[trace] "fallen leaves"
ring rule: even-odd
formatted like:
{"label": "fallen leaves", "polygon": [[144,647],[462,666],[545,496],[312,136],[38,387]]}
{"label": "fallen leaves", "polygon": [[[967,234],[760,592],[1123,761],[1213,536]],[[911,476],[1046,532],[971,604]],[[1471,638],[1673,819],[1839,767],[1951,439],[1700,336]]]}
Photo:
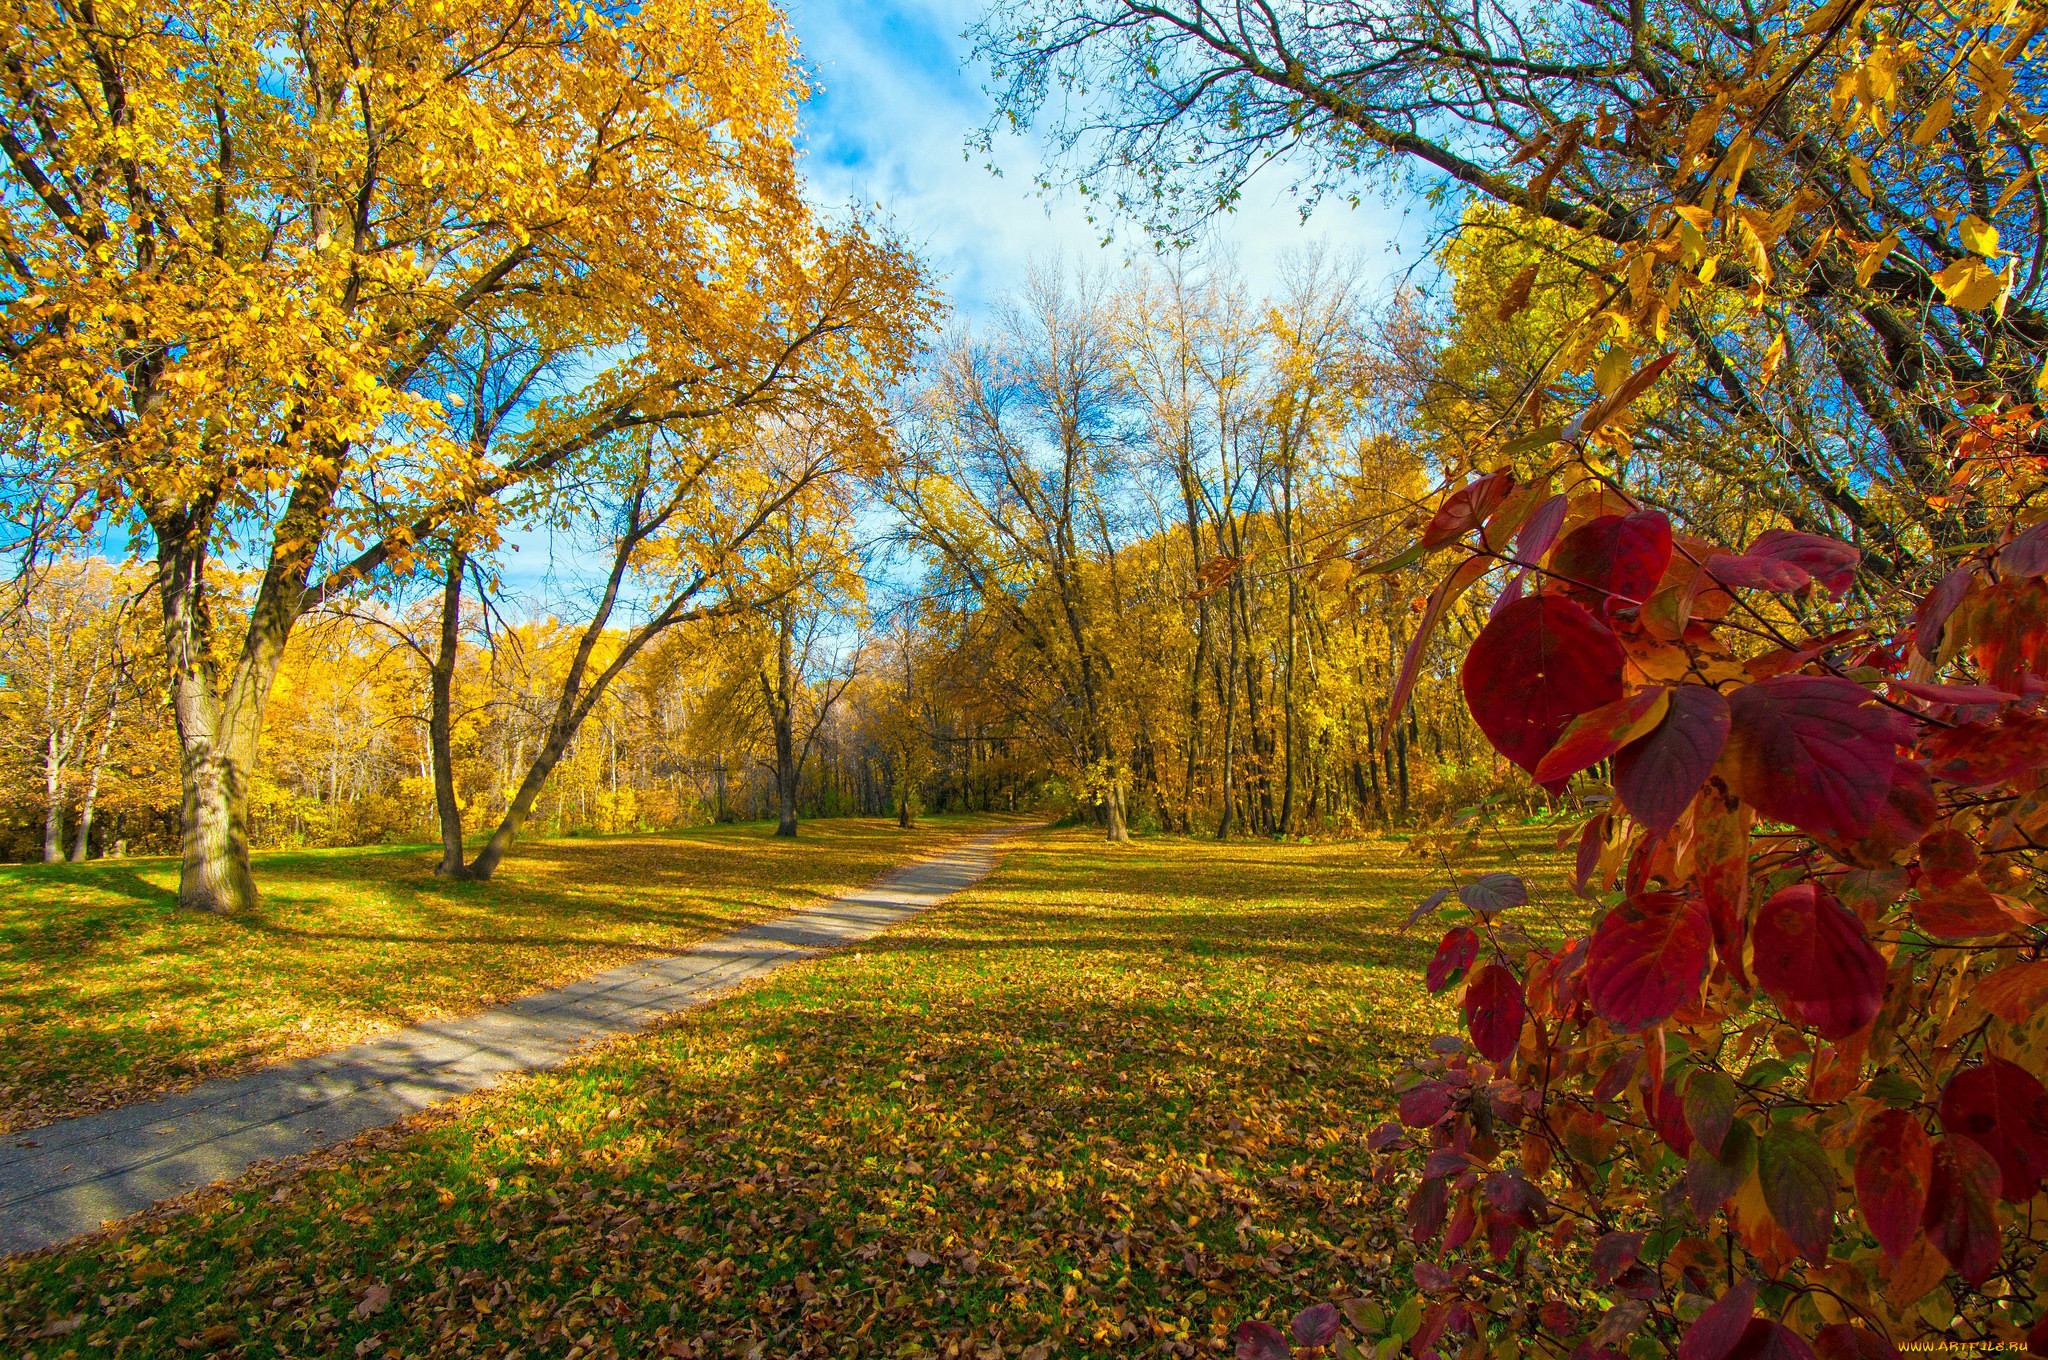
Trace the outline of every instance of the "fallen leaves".
{"label": "fallen leaves", "polygon": [[[1375,1177],[1368,1135],[1393,1112],[1389,1078],[1451,1020],[1448,1004],[1414,1005],[1412,983],[1429,945],[1396,930],[1428,870],[1384,845],[1275,846],[1248,862],[1237,847],[1150,840],[1113,854],[1081,834],[1047,837],[962,901],[852,952],[799,966],[652,1033],[425,1117],[412,1133],[356,1143],[274,1203],[275,1182],[252,1183],[100,1243],[0,1269],[0,1348],[54,1360],[20,1341],[87,1305],[108,1349],[154,1315],[159,1337],[226,1325],[262,1342],[244,1353],[370,1354],[734,1357],[1052,1360],[1084,1354],[1210,1355],[1246,1319],[1285,1317],[1331,1298],[1333,1284],[1391,1302],[1414,1292],[1400,1200]],[[1562,893],[1550,874],[1516,918],[1538,924]]]}

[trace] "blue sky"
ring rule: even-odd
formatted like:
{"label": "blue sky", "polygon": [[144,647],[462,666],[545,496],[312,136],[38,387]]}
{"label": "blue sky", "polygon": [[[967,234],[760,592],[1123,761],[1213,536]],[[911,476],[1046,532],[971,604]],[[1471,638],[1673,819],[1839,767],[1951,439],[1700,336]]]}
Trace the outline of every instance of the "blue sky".
{"label": "blue sky", "polygon": [[[966,139],[985,122],[990,106],[961,34],[980,12],[977,0],[896,0],[895,4],[789,0],[792,22],[819,89],[806,110],[806,168],[816,202],[874,204],[924,254],[965,316],[981,315],[1034,261],[1121,265],[1143,244],[1126,228],[1106,253],[1097,245],[1103,233],[1071,196],[1043,200],[1032,185],[1044,149],[1034,140],[1007,136],[995,148],[1000,178],[984,168],[984,156],[966,152]],[[1317,240],[1358,257],[1389,284],[1415,262],[1424,221],[1370,199],[1359,209],[1327,203],[1304,225],[1277,177],[1268,185],[1253,185],[1240,208],[1218,223],[1209,250],[1234,260],[1253,289],[1270,285],[1288,248]]]}

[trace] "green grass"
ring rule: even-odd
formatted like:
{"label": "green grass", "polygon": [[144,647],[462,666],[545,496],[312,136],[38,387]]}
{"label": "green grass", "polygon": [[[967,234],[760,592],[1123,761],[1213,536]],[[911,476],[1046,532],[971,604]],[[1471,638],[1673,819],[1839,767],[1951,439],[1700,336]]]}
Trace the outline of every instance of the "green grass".
{"label": "green grass", "polygon": [[584,837],[521,844],[490,883],[447,882],[431,875],[438,853],[417,846],[259,854],[255,866],[264,902],[253,916],[222,918],[176,909],[177,861],[159,858],[0,868],[0,1121],[0,1132],[13,1131],[276,1061],[328,1050],[408,1023],[467,1012],[652,953],[682,948],[715,933],[853,888],[989,819],[935,818],[909,834],[884,819],[834,819],[805,823],[796,841],[775,840],[760,823],[626,837]]}
{"label": "green grass", "polygon": [[[1388,844],[1281,846],[1151,840],[1117,851],[1078,831],[1037,835],[978,890],[862,948],[793,967],[720,1004],[366,1140],[294,1178],[210,1191],[182,1211],[0,1269],[0,1348],[33,1360],[105,1355],[612,1357],[1047,1357],[1226,1354],[1226,1329],[1340,1293],[1396,1304],[1412,1292],[1399,1185],[1376,1180],[1364,1136],[1390,1109],[1389,1078],[1450,1016],[1417,981],[1437,931],[1396,932],[1402,914],[1437,881]],[[1557,874],[1543,872],[1530,920],[1576,918]],[[1531,833],[1514,833],[1513,863],[1555,862]]]}

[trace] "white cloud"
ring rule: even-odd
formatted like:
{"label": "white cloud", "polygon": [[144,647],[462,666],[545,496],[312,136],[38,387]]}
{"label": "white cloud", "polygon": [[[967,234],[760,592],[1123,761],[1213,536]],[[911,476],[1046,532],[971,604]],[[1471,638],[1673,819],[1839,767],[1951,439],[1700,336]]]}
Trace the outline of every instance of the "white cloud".
{"label": "white cloud", "polygon": [[[874,204],[922,252],[966,315],[983,314],[1035,261],[1101,259],[1113,264],[1150,251],[1127,224],[1116,224],[1118,240],[1102,253],[1103,225],[1090,222],[1075,194],[1040,197],[1033,180],[1046,149],[1035,138],[1008,136],[997,139],[998,177],[964,147],[990,111],[961,33],[980,12],[972,0],[905,0],[881,4],[835,4],[828,0],[793,0],[790,16],[807,60],[816,71],[821,93],[807,109],[806,170],[818,202]],[[1270,288],[1289,249],[1319,241],[1350,255],[1390,284],[1412,264],[1426,224],[1371,200],[1359,208],[1325,202],[1304,225],[1287,194],[1283,165],[1249,190],[1238,209],[1217,221],[1208,250],[1234,261],[1252,288]]]}

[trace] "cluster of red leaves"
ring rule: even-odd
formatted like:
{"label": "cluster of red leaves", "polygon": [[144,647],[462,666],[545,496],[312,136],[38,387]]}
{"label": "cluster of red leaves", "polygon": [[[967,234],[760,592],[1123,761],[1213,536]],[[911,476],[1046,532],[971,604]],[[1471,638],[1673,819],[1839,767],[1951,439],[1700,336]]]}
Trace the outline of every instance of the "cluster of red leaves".
{"label": "cluster of red leaves", "polygon": [[[1847,610],[1861,555],[1848,543],[1777,529],[1735,551],[1682,534],[1591,470],[1572,463],[1524,481],[1504,469],[1450,494],[1417,546],[1460,552],[1424,617],[1489,576],[1506,580],[1459,673],[1470,712],[1495,748],[1550,791],[1592,771],[1612,794],[1577,834],[1577,885],[1601,906],[1585,935],[1542,946],[1512,925],[1513,892],[1472,883],[1426,974],[1431,991],[1461,987],[1468,1042],[1424,1071],[1375,1143],[1423,1153],[1408,1226],[1443,1262],[1416,1268],[1429,1305],[1407,1346],[1416,1356],[1484,1353],[1511,1336],[1524,1353],[1611,1360],[1646,1346],[1690,1360],[1868,1360],[1929,1339],[2048,1350],[2048,1093],[2042,1085],[2048,972],[2032,860],[2048,829],[2048,521],[1989,536],[1894,621]],[[1531,1256],[1584,1263],[1577,1290],[1526,1269]]]}

